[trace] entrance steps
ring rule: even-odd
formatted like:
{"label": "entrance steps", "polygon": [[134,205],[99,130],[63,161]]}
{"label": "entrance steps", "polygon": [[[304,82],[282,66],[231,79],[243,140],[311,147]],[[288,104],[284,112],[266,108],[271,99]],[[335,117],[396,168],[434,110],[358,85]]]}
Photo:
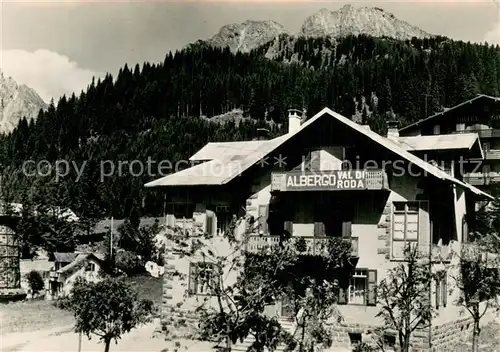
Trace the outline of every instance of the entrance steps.
{"label": "entrance steps", "polygon": [[[231,351],[238,352],[246,352],[250,346],[254,343],[255,339],[253,335],[248,335],[241,343],[237,343],[231,347]],[[293,318],[289,319],[285,318],[279,318],[278,320],[284,330],[293,335],[295,333],[296,327],[295,319]],[[286,348],[285,344],[280,344],[274,352],[285,352]]]}

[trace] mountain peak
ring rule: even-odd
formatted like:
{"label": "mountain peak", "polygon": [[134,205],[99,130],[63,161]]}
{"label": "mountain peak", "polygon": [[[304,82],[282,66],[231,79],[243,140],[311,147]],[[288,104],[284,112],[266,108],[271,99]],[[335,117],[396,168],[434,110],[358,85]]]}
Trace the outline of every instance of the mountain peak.
{"label": "mountain peak", "polygon": [[[330,10],[326,8],[322,8],[314,14],[306,18],[297,36],[316,37],[336,37],[365,34],[377,37],[388,37],[402,40],[406,40],[414,37],[421,38],[433,36],[416,27],[396,18],[393,14],[389,13],[378,7],[358,7],[348,4],[336,10]],[[271,20],[248,20],[242,23],[234,23],[223,26],[215,36],[205,42],[208,44],[219,47],[228,47],[233,51],[247,52],[274,39],[282,34],[292,34],[280,24]]]}
{"label": "mountain peak", "polygon": [[0,132],[9,132],[16,127],[20,120],[25,117],[29,120],[36,118],[40,109],[44,109],[48,106],[39,95],[31,88],[23,84],[19,85],[12,77],[5,77],[2,71],[0,69]]}
{"label": "mountain peak", "polygon": [[284,26],[275,21],[269,20],[247,20],[242,23],[235,23],[226,25],[222,27],[217,34],[207,41],[208,44],[219,47],[228,47],[233,51],[238,51],[247,52],[270,41],[281,34],[288,33]]}
{"label": "mountain peak", "polygon": [[411,25],[404,21],[397,19],[393,14],[389,13],[378,7],[355,7],[349,4],[337,10],[331,11],[326,9],[322,9],[316,13],[308,17],[302,26],[300,34],[304,36],[318,37],[325,36],[331,36],[336,37],[340,36],[365,34],[377,37],[390,37],[402,40],[410,39],[414,37],[421,38],[432,36],[419,28]]}

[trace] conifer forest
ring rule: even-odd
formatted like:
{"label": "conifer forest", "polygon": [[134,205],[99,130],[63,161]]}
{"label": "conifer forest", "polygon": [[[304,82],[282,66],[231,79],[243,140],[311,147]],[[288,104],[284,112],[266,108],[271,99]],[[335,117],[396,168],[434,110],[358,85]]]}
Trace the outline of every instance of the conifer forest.
{"label": "conifer forest", "polygon": [[[41,198],[56,205],[70,207],[81,217],[96,218],[111,216],[118,218],[128,217],[133,211],[145,216],[162,215],[163,196],[159,192],[149,191],[142,186],[156,177],[149,175],[136,176],[125,174],[101,179],[100,166],[101,161],[140,160],[186,160],[208,142],[247,140],[254,138],[258,127],[270,126],[272,137],[285,133],[287,126],[287,110],[291,108],[305,109],[309,118],[326,106],[358,122],[369,124],[373,130],[383,134],[387,117],[395,117],[404,125],[457,104],[480,93],[497,96],[500,88],[500,47],[467,43],[440,37],[422,40],[401,41],[361,35],[334,40],[326,38],[311,39],[283,36],[247,54],[210,47],[200,42],[175,53],[168,53],[163,62],[122,67],[116,78],[109,75],[90,82],[86,91],[70,96],[64,96],[54,102],[33,121],[22,120],[13,132],[0,138],[0,159],[3,179],[2,191],[12,199],[21,202],[29,197]],[[28,177],[21,172],[25,160],[69,161],[79,165],[86,161],[84,172],[78,180],[74,169],[65,177],[57,180],[52,177]],[[239,110],[245,118],[239,122],[214,123],[209,118]]]}

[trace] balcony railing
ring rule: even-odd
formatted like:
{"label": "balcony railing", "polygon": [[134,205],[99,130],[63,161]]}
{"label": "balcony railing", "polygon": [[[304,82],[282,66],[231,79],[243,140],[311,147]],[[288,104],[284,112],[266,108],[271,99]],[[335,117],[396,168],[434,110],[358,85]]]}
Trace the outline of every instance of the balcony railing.
{"label": "balcony railing", "polygon": [[279,172],[272,173],[271,190],[274,191],[330,191],[353,190],[381,190],[388,189],[388,179],[385,170],[377,170],[350,170],[310,171],[301,171]]}
{"label": "balcony railing", "polygon": [[466,130],[458,131],[451,132],[456,134],[469,133],[476,133],[478,134],[480,138],[495,138],[500,137],[500,129],[470,129]]}
{"label": "balcony railing", "polygon": [[472,185],[476,186],[487,185],[493,183],[500,182],[500,173],[494,172],[490,172],[488,173],[472,173],[464,175],[464,181]]}
{"label": "balcony railing", "polygon": [[489,150],[484,152],[486,161],[487,160],[499,160],[500,158],[500,150]]}
{"label": "balcony railing", "polygon": [[[295,236],[290,239],[295,244],[303,240],[305,243],[304,251],[301,251],[300,254],[307,255],[323,255],[328,253],[328,244],[331,239],[343,239],[339,238],[322,236],[323,237],[317,236],[308,237],[302,236]],[[265,235],[261,236],[255,235],[250,237],[247,246],[247,251],[253,253],[257,253],[266,248],[271,248],[274,246],[279,245],[280,241],[280,236],[267,236]],[[358,238],[356,237],[344,238],[351,243],[351,257],[358,257]]]}

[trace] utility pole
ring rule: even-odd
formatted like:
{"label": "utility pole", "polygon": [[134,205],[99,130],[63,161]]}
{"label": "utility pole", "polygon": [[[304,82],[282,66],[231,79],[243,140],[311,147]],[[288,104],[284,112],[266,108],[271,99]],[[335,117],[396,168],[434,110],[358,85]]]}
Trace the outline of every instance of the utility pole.
{"label": "utility pole", "polygon": [[113,217],[111,217],[110,224],[110,258],[112,258],[113,254]]}

